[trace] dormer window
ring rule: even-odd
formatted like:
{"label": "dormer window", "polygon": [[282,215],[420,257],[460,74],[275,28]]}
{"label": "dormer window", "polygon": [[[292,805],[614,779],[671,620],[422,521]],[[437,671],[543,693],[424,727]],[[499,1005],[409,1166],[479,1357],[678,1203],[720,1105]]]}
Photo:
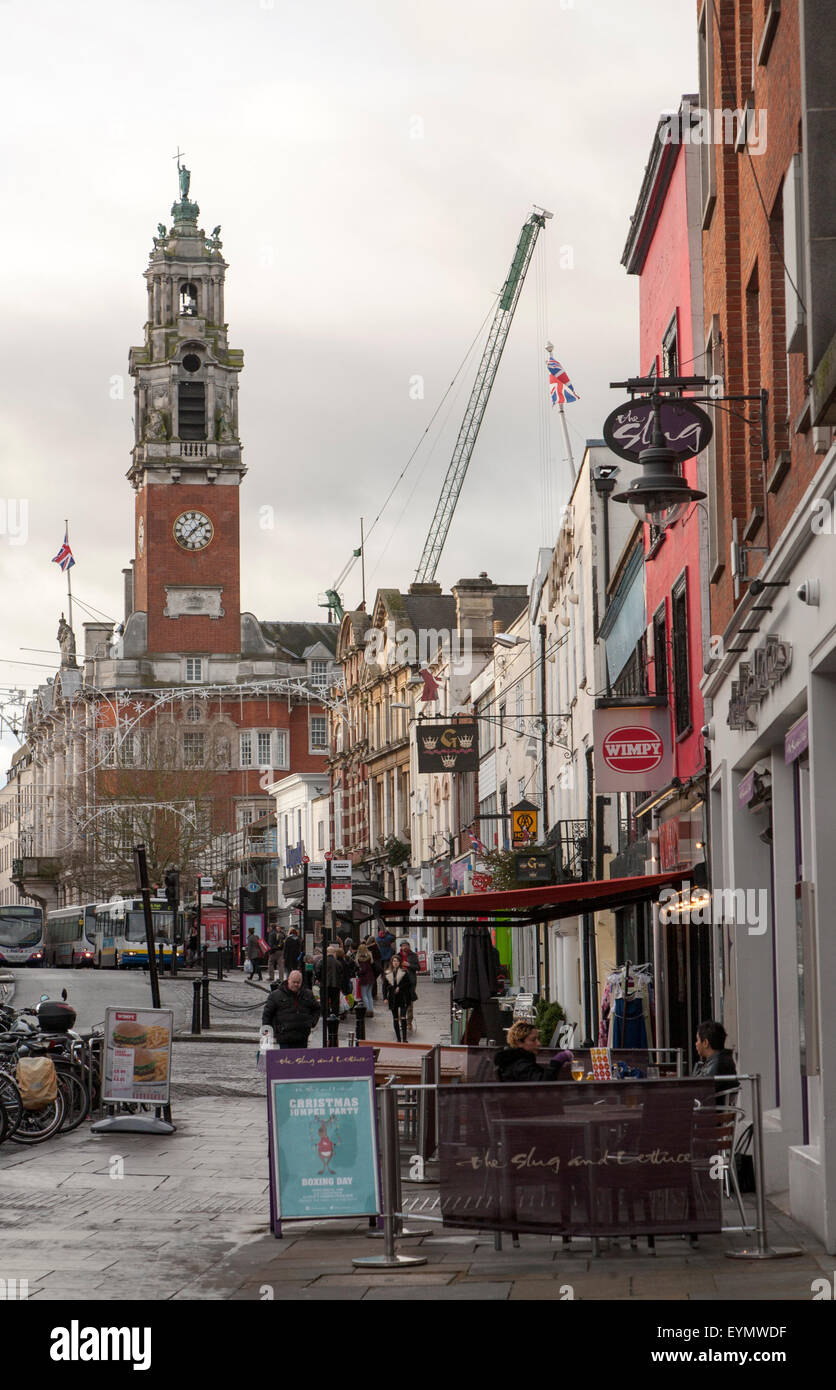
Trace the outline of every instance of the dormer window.
{"label": "dormer window", "polygon": [[180,288],[180,306],[179,310],[180,316],[197,316],[198,312],[198,302],[197,287],[191,282],[184,282]]}

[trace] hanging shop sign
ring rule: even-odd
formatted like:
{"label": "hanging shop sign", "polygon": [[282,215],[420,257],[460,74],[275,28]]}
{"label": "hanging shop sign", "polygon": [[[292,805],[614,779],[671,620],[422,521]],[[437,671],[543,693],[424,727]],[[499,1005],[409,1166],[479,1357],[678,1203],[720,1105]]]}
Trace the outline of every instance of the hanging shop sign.
{"label": "hanging shop sign", "polygon": [[754,731],[757,727],[757,717],[760,705],[773,688],[781,681],[791,666],[792,656],[792,645],[775,634],[769,634],[764,643],[752,652],[750,660],[738,663],[738,681],[732,681],[727,721],[729,728],[744,731]]}
{"label": "hanging shop sign", "polygon": [[[666,446],[674,452],[679,460],[693,457],[706,448],[714,432],[711,418],[698,406],[686,400],[664,400],[660,408],[660,423]],[[632,462],[638,462],[641,452],[652,445],[654,422],[653,403],[648,400],[637,400],[617,407],[608,417],[603,428],[604,439],[611,450],[620,457]]]}
{"label": "hanging shop sign", "polygon": [[315,1220],[378,1215],[380,1211],[380,1187],[374,1082],[374,1054],[372,1048],[291,1050],[275,1048],[266,1052],[271,1223],[275,1235],[281,1235],[281,1222],[287,1220]]}
{"label": "hanging shop sign", "polygon": [[352,864],[350,860],[342,859],[333,859],[329,862],[331,866],[330,903],[333,911],[352,912]]}
{"label": "hanging shop sign", "polygon": [[106,1103],[122,1102],[140,1104],[167,1105],[169,1101],[170,1071],[174,1012],[170,1009],[148,1009],[136,1010],[108,1007],[105,1011],[105,1052],[103,1098]]}
{"label": "hanging shop sign", "polygon": [[529,853],[516,853],[515,858],[515,875],[518,883],[551,883],[553,878],[551,854],[544,852],[531,852]]}
{"label": "hanging shop sign", "polygon": [[796,761],[809,748],[809,717],[806,713],[790,728],[785,736],[784,750],[785,754],[785,764],[788,765]]}
{"label": "hanging shop sign", "polygon": [[616,792],[655,791],[669,785],[672,775],[672,755],[669,713],[667,707],[649,706],[616,707],[593,710],[594,772],[597,793]]}
{"label": "hanging shop sign", "polygon": [[533,803],[523,800],[511,808],[512,840],[512,846],[516,849],[536,842],[538,835],[538,809]]}
{"label": "hanging shop sign", "polygon": [[476,718],[458,718],[454,721],[419,721],[417,728],[418,772],[423,773],[433,773],[477,771],[479,761]]}

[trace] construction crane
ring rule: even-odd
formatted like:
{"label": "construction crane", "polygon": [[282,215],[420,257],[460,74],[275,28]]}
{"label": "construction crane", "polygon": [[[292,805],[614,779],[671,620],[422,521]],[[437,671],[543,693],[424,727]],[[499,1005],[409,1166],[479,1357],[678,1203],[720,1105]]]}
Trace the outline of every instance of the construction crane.
{"label": "construction crane", "polygon": [[501,293],[474,384],[415,577],[417,583],[433,582],[461,491],[528,269],[535,249],[539,233],[553,214],[543,209],[536,208],[522,228],[508,275]]}

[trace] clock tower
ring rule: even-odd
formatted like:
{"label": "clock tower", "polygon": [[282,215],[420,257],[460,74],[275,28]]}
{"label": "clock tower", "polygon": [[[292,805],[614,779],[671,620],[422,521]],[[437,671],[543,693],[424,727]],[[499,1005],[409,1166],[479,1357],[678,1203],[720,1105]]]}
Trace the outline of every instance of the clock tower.
{"label": "clock tower", "polygon": [[224,313],[225,264],[218,226],[209,237],[198,226],[199,207],[189,199],[190,173],[177,158],[180,198],[171,208],[172,227],[159,224],[146,274],[148,306],[144,345],[130,349],[130,373],[134,380],[135,442],[128,476],[135,490],[135,574],[132,601],[135,619],[144,614],[147,627],[140,641],[149,655],[200,654],[224,658],[241,652],[239,521],[239,487],[245,470],[238,430],[238,375],[243,365],[243,351],[229,348]]}

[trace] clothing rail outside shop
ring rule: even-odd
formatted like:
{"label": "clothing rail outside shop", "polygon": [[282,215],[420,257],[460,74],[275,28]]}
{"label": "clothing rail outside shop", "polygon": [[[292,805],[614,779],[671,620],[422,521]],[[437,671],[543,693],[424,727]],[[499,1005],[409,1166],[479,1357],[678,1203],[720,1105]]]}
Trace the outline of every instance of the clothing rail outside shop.
{"label": "clothing rail outside shop", "polygon": [[[778,1248],[770,1245],[768,1239],[764,1169],[761,1094],[761,1079],[759,1073],[722,1077],[722,1083],[737,1094],[743,1082],[750,1087],[755,1187],[755,1222],[745,1222],[745,1212],[740,1225],[720,1225],[719,1234],[755,1234],[757,1245],[724,1252],[729,1258],[746,1259],[764,1259],[801,1255],[798,1248]],[[400,1138],[396,1122],[385,1131],[382,1161],[389,1172],[401,1173]],[[731,1185],[736,1191],[738,1207],[742,1208],[742,1200],[734,1173],[734,1141],[738,1138],[739,1127],[736,1123],[732,1141],[726,1152],[713,1156],[721,1160],[719,1178],[728,1173]],[[423,1083],[401,1085],[389,1084],[383,1093],[394,1093],[400,1091],[418,1091],[436,1100],[440,1089],[439,1083]],[[512,1088],[527,1083],[471,1083],[472,1089],[487,1092],[508,1093]],[[402,1199],[395,1214],[394,1230],[405,1217],[419,1213],[404,1212]],[[431,1214],[422,1209],[419,1215],[422,1220],[443,1223],[443,1216]],[[594,1254],[598,1254],[598,1239],[607,1234],[599,1232],[592,1236]],[[735,1103],[728,1107],[718,1106],[721,1115],[728,1108],[734,1108],[741,1117],[743,1112]],[[650,1078],[634,1084],[652,1087],[659,1084]],[[391,1188],[393,1195],[398,1196],[399,1180],[393,1178]],[[624,1229],[612,1232],[610,1239],[630,1233]],[[506,1229],[513,1233],[513,1224],[510,1220]],[[425,1106],[425,1115],[429,1114],[432,1107]],[[722,1095],[717,1096],[715,1087],[715,1100],[722,1101]],[[394,1099],[385,1103],[397,1107]],[[592,1086],[613,1083],[586,1083]],[[456,1221],[448,1221],[447,1225],[456,1226]],[[551,1234],[564,1235],[559,1229]],[[583,1232],[578,1231],[571,1234],[583,1236]],[[686,1082],[691,1078],[677,1078]]]}

